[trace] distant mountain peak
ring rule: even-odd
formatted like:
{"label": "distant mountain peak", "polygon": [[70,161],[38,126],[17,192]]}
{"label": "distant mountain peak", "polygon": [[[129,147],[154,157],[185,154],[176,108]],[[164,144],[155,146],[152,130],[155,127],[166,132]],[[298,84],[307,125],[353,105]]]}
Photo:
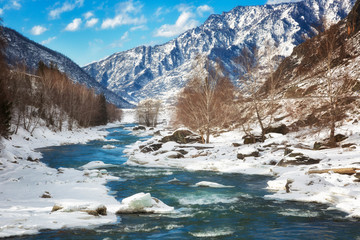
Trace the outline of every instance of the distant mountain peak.
{"label": "distant mountain peak", "polygon": [[108,101],[120,107],[132,107],[132,105],[103,86],[96,81],[80,67],[70,59],[62,54],[48,48],[29,39],[12,29],[4,27],[2,31],[7,42],[7,47],[5,53],[5,55],[9,64],[14,66],[18,63],[23,63],[27,66],[29,70],[36,70],[38,66],[39,61],[41,61],[48,65],[54,64],[58,67],[60,71],[66,73],[70,79],[71,79],[75,82],[86,85],[87,87],[92,88],[98,93],[104,93]]}
{"label": "distant mountain peak", "polygon": [[276,43],[273,52],[277,59],[285,58],[292,53],[293,48],[304,41],[304,36],[312,36],[315,32],[314,26],[325,16],[332,22],[337,22],[348,14],[356,0],[306,0],[301,2],[273,5],[236,7],[228,12],[210,15],[203,25],[187,31],[167,43],[151,47],[141,46],[122,52],[116,53],[103,60],[85,66],[84,70],[106,87],[127,100],[134,103],[149,97],[158,98],[168,101],[172,101],[175,95],[186,83],[190,75],[192,59],[199,53],[206,53],[213,59],[217,58],[221,60],[234,81],[238,78],[238,74],[242,74],[241,69],[233,60],[238,56],[243,48],[257,46],[260,50],[264,50],[264,43],[268,41]]}

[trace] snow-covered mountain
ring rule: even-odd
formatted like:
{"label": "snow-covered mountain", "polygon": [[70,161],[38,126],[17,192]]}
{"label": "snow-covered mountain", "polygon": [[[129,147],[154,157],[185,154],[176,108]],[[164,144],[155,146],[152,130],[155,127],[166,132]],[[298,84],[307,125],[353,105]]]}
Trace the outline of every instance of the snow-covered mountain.
{"label": "snow-covered mountain", "polygon": [[94,88],[97,93],[104,93],[108,101],[120,107],[129,107],[133,106],[119,96],[104,87],[96,81],[90,76],[80,67],[70,59],[59,53],[34,42],[12,29],[4,27],[3,29],[3,33],[7,43],[7,47],[5,53],[5,55],[9,64],[14,66],[18,63],[24,63],[31,70],[36,69],[40,60],[49,65],[51,63],[56,64],[60,71],[65,73],[74,81],[85,85],[90,88]]}
{"label": "snow-covered mountain", "polygon": [[[324,89],[327,91],[326,84],[328,84],[324,79],[328,79],[329,73],[335,79],[337,84],[341,84],[343,79],[350,79],[359,81],[360,71],[359,65],[360,61],[360,0],[358,0],[348,16],[333,26],[336,37],[334,43],[331,48],[325,46],[331,44],[331,35],[326,31],[318,35],[295,47],[291,55],[287,57],[282,61],[274,75],[276,80],[275,87],[280,96],[294,95],[298,98],[314,96],[323,96],[327,94]],[[270,81],[269,79],[262,90],[269,89]],[[359,87],[358,85],[352,89],[359,95]],[[327,62],[330,61],[331,70],[329,72]],[[338,86],[334,83],[332,89]]]}
{"label": "snow-covered mountain", "polygon": [[[189,30],[178,37],[162,45],[152,46],[141,46],[127,51],[116,53],[103,60],[88,65],[82,68],[104,86],[118,94],[128,101],[135,102],[148,97],[160,98],[170,100],[184,85],[190,76],[192,59],[199,53],[207,54],[213,59],[220,58],[235,81],[237,77],[235,73],[242,74],[244,70],[233,61],[245,46],[251,49],[256,45],[260,52],[264,51],[264,43],[269,42],[275,46],[273,53],[279,60],[291,54],[294,47],[304,41],[304,36],[313,36],[316,31],[316,26],[324,16],[332,22],[337,22],[348,14],[356,0],[305,0],[301,2],[273,5],[237,7],[220,15],[211,15],[204,24],[196,28]],[[270,59],[264,55],[263,59]]]}

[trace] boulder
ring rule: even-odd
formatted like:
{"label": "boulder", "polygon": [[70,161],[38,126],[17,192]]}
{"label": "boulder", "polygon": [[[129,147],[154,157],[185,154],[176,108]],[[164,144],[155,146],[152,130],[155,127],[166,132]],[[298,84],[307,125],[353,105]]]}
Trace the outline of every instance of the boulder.
{"label": "boulder", "polygon": [[181,149],[179,149],[175,150],[183,155],[185,155],[189,152],[188,151]]}
{"label": "boulder", "polygon": [[232,143],[232,146],[235,147],[240,147],[242,145],[239,143]]}
{"label": "boulder", "polygon": [[322,160],[318,159],[314,159],[307,156],[302,153],[297,153],[291,152],[293,153],[288,154],[286,158],[281,160],[281,161],[276,165],[285,167],[291,165],[310,165],[319,163]]}
{"label": "boulder", "polygon": [[45,191],[43,195],[42,194],[41,198],[52,198],[51,194],[47,191]]}
{"label": "boulder", "polygon": [[105,216],[107,215],[107,210],[106,206],[102,205],[101,205],[97,207],[95,211],[100,215]]}
{"label": "boulder", "polygon": [[247,135],[243,137],[244,140],[244,144],[253,144],[257,142],[263,142],[263,140],[261,136]]}
{"label": "boulder", "polygon": [[167,158],[174,159],[184,158],[184,155],[178,152],[177,153],[171,154],[167,156]]}
{"label": "boulder", "polygon": [[342,134],[337,134],[333,137],[335,137],[335,141],[338,142],[340,142],[348,138],[344,135]]}
{"label": "boulder", "polygon": [[174,134],[167,136],[163,137],[160,141],[160,142],[165,143],[171,141],[173,141],[180,144],[197,143],[203,143],[203,139],[201,136],[194,133],[189,130],[178,130],[174,132],[172,133]]}
{"label": "boulder", "polygon": [[39,162],[39,159],[38,158],[34,159],[33,158],[29,156],[27,159],[27,161],[34,162]]}
{"label": "boulder", "polygon": [[357,182],[360,182],[360,172],[356,172],[358,173],[355,173],[354,177],[357,178],[353,181]]}
{"label": "boulder", "polygon": [[133,128],[133,131],[146,130],[146,127],[142,126],[137,126]]}
{"label": "boulder", "polygon": [[318,150],[327,149],[328,147],[327,148],[326,144],[319,142],[315,142],[313,148],[314,150]]}
{"label": "boulder", "polygon": [[259,151],[256,149],[251,147],[247,147],[247,148],[240,149],[237,154],[237,158],[240,159],[245,159],[247,157],[259,157]]}
{"label": "boulder", "polygon": [[53,212],[63,209],[63,207],[55,204],[53,207],[51,212]]}
{"label": "boulder", "polygon": [[256,151],[250,154],[246,154],[238,153],[237,156],[238,159],[245,159],[247,157],[251,157],[249,156],[255,157],[259,157],[259,153],[260,152]]}
{"label": "boulder", "polygon": [[284,124],[279,125],[281,126],[273,127],[268,127],[264,129],[265,133],[265,134],[270,133],[277,133],[285,135],[288,133],[289,133],[289,128]]}
{"label": "boulder", "polygon": [[154,143],[156,144],[152,144],[147,146],[142,147],[141,150],[142,153],[154,152],[158,150],[162,147],[162,143]]}

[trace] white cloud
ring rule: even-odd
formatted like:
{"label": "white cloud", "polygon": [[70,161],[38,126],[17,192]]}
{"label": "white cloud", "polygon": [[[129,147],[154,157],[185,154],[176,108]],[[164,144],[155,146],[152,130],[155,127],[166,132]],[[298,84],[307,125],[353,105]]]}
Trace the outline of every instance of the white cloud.
{"label": "white cloud", "polygon": [[202,17],[205,15],[203,14],[207,12],[210,13],[214,13],[214,9],[208,5],[201,5],[203,6],[199,6],[197,9],[197,13]]}
{"label": "white cloud", "polygon": [[88,13],[87,11],[84,15],[85,19],[88,19],[94,16],[94,15],[90,10]]}
{"label": "white cloud", "polygon": [[10,0],[12,1],[8,1],[5,5],[4,4],[2,8],[0,8],[0,15],[4,14],[4,11],[7,10],[17,10],[21,9],[22,5],[16,0]]}
{"label": "white cloud", "polygon": [[169,9],[165,9],[162,7],[158,7],[155,13],[153,14],[157,17],[160,17],[161,15],[165,15],[171,12],[171,10]]}
{"label": "white cloud", "polygon": [[21,4],[17,1],[13,0],[12,2],[11,0],[11,8],[14,9],[19,10],[21,8]]}
{"label": "white cloud", "polygon": [[129,37],[129,32],[127,31],[119,38],[121,39],[117,40],[110,44],[111,49],[112,48],[123,47],[123,45],[126,41],[127,42],[131,40]]}
{"label": "white cloud", "polygon": [[121,15],[117,15],[115,18],[111,19],[109,18],[104,20],[101,26],[102,29],[113,28],[123,25],[137,25],[141,24],[146,23],[147,19],[143,16],[134,18],[129,16],[125,14],[119,14]]}
{"label": "white cloud", "polygon": [[113,28],[123,25],[138,25],[146,23],[147,20],[143,15],[139,16],[134,16],[140,12],[143,6],[142,5],[139,1],[133,2],[132,0],[128,0],[130,1],[120,3],[118,6],[117,15],[113,18],[108,18],[103,21],[101,27],[102,29]]}
{"label": "white cloud", "polygon": [[138,25],[140,26],[135,26],[130,28],[130,31],[143,30],[148,30],[148,27],[145,25]]}
{"label": "white cloud", "polygon": [[129,40],[129,33],[127,30],[121,37],[120,39],[123,41],[128,40]]}
{"label": "white cloud", "polygon": [[186,11],[185,11],[180,14],[180,15],[175,24],[171,25],[169,24],[165,24],[155,31],[155,36],[164,37],[171,37],[176,36],[184,32],[189,29],[193,28],[199,25],[198,21],[194,19],[194,14],[190,12]]}
{"label": "white cloud", "polygon": [[46,31],[48,30],[48,29],[42,26],[38,25],[36,26],[34,26],[31,30],[31,34],[34,35],[40,35]]}
{"label": "white cloud", "polygon": [[60,7],[54,9],[49,12],[49,15],[51,19],[54,19],[59,18],[62,13],[71,11],[77,7],[82,7],[84,2],[84,0],[76,0],[69,3],[69,2],[62,3],[64,4]]}
{"label": "white cloud", "polygon": [[157,17],[158,17],[163,14],[163,7],[158,7],[154,15]]}
{"label": "white cloud", "polygon": [[75,18],[73,21],[66,26],[65,31],[75,31],[79,30],[82,22],[83,21],[79,18]]}
{"label": "white cloud", "polygon": [[50,43],[51,42],[57,38],[54,36],[55,37],[51,37],[47,39],[42,41],[41,44],[46,45]]}
{"label": "white cloud", "polygon": [[304,0],[268,0],[266,4],[275,4],[284,3],[295,2],[299,2]]}
{"label": "white cloud", "polygon": [[98,23],[99,19],[97,18],[92,18],[88,20],[87,20],[85,25],[87,26],[85,27],[92,27]]}
{"label": "white cloud", "polygon": [[90,45],[88,46],[92,48],[90,49],[95,48],[101,49],[100,46],[101,45],[104,43],[102,39],[94,39],[94,40],[89,42],[88,44]]}

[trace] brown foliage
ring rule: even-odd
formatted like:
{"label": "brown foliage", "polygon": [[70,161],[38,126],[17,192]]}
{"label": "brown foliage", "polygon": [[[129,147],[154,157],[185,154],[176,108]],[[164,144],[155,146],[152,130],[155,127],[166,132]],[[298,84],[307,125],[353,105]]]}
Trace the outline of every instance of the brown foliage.
{"label": "brown foliage", "polygon": [[219,63],[212,65],[209,59],[200,56],[199,55],[194,64],[195,76],[189,80],[187,85],[179,95],[176,107],[176,122],[184,125],[195,131],[197,131],[202,135],[206,135],[206,142],[208,143],[211,130],[217,127],[225,127],[230,125],[233,118],[230,116],[234,113],[233,109],[234,93],[234,87],[230,80],[225,75],[222,68]]}
{"label": "brown foliage", "polygon": [[150,126],[154,127],[157,125],[158,121],[158,117],[161,105],[161,101],[160,100],[150,99],[145,99],[138,104],[136,109],[136,113],[138,120],[139,124],[148,126],[149,128]]}
{"label": "brown foliage", "polygon": [[51,128],[55,131],[62,131],[65,122],[67,122],[69,131],[73,129],[75,123],[82,127],[86,127],[105,124],[109,121],[119,120],[121,115],[114,105],[107,104],[103,96],[95,94],[94,90],[89,89],[86,87],[77,83],[73,83],[66,75],[58,70],[56,66],[52,65],[48,67],[41,61],[35,74],[30,74],[24,64],[20,64],[13,70],[7,83],[9,95],[13,104],[13,123],[15,126],[15,134],[20,126],[32,133],[39,125],[43,120],[47,127]]}

